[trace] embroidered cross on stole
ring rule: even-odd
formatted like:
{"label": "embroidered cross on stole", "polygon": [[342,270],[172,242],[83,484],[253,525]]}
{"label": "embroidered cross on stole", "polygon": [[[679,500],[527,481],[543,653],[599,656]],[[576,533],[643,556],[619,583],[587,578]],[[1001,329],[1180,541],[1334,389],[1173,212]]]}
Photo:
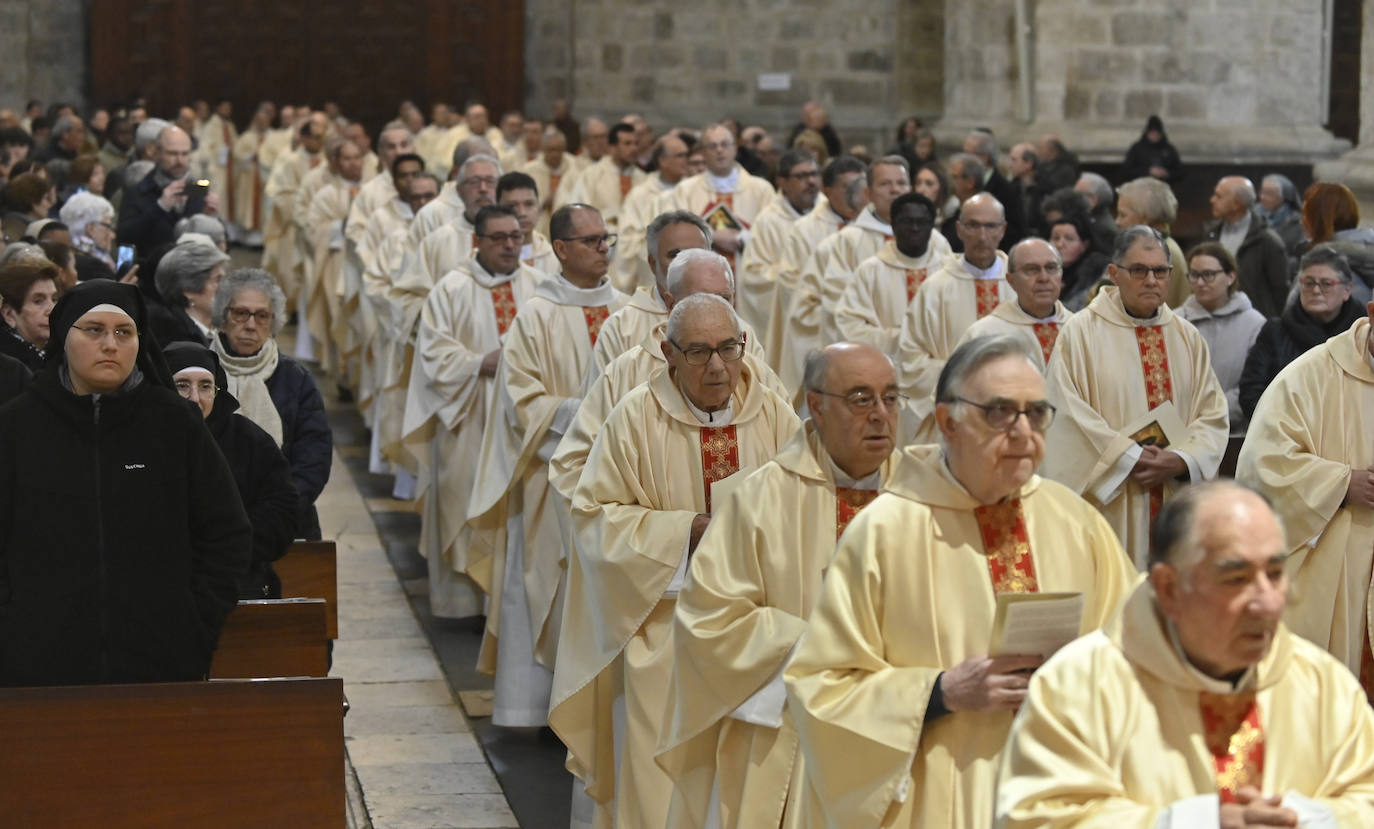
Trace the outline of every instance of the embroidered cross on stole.
{"label": "embroidered cross on stole", "polygon": [[[1167,401],[1172,401],[1172,385],[1167,351],[1162,326],[1145,326],[1135,328],[1137,338],[1149,409],[1153,409]],[[1161,485],[1151,488],[1149,495],[1151,526],[1162,504],[1165,489]]]}
{"label": "embroidered cross on stole", "polygon": [[976,279],[975,283],[976,287],[976,315],[979,320],[991,313],[1000,303],[999,279]]}
{"label": "embroidered cross on stole", "polygon": [[925,280],[927,276],[927,272],[926,268],[914,269],[905,269],[905,286],[908,305],[912,301],[918,288]]}
{"label": "embroidered cross on stole", "polygon": [[1241,787],[1249,785],[1260,787],[1264,760],[1264,740],[1256,697],[1253,692],[1221,695],[1203,692],[1198,695],[1206,743],[1215,765],[1217,789],[1222,803],[1236,803],[1236,793]]}
{"label": "embroidered cross on stole", "polygon": [[1047,323],[1034,323],[1032,327],[1041,349],[1044,360],[1048,364],[1059,333],[1059,323],[1055,322]]}
{"label": "embroidered cross on stole", "polygon": [[490,290],[498,332],[502,336],[507,332],[517,313],[517,307],[511,280],[490,288]]}
{"label": "embroidered cross on stole", "polygon": [[736,428],[733,424],[722,427],[703,426],[700,430],[702,476],[703,480],[706,512],[711,513],[711,487],[714,482],[724,479],[739,471],[739,449]]}
{"label": "embroidered cross on stole", "polygon": [[584,306],[584,316],[591,345],[595,345],[597,338],[602,327],[609,315],[609,306]]}
{"label": "embroidered cross on stole", "polygon": [[864,490],[837,486],[835,490],[836,502],[836,540],[840,537],[853,518],[877,497],[879,490]]}
{"label": "embroidered cross on stole", "polygon": [[1032,593],[1040,592],[1020,498],[1001,503],[981,506],[974,510],[985,551],[994,593]]}

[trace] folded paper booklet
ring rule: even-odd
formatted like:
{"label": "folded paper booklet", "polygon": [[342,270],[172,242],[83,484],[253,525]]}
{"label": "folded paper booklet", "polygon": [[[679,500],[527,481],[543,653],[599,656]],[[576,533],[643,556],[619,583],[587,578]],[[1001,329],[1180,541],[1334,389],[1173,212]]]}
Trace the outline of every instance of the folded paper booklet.
{"label": "folded paper booklet", "polygon": [[1084,604],[1083,595],[1079,592],[1055,593],[1003,593],[998,595],[989,653],[993,656],[1012,654],[1050,656],[1064,645],[1078,637],[1082,621]]}
{"label": "folded paper booklet", "polygon": [[1137,445],[1164,448],[1182,442],[1186,439],[1187,431],[1172,401],[1166,401],[1125,427],[1122,432],[1128,435]]}

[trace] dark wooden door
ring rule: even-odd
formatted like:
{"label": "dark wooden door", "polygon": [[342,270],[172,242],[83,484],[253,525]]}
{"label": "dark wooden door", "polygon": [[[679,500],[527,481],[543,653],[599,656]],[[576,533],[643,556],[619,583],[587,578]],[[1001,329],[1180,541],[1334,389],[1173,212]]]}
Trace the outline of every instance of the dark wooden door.
{"label": "dark wooden door", "polygon": [[1332,7],[1332,42],[1328,130],[1335,136],[1348,139],[1353,143],[1358,143],[1360,116],[1361,48],[1363,15],[1362,0],[1334,0]]}
{"label": "dark wooden door", "polygon": [[346,114],[375,130],[394,116],[399,101],[409,98],[424,107],[441,100],[461,106],[468,98],[486,102],[494,121],[504,109],[521,107],[523,100],[523,4],[468,0],[364,0],[346,3],[335,0],[237,0],[230,2],[183,0],[93,0],[90,7],[91,103],[103,106],[143,95],[156,115],[174,116],[176,107],[198,98],[228,97],[235,105],[235,119],[242,127],[260,100],[317,106],[335,100]]}

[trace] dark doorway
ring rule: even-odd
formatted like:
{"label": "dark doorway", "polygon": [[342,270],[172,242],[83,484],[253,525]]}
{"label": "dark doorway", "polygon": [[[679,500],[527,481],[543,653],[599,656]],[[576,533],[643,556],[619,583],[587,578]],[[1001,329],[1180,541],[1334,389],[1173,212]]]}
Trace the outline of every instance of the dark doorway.
{"label": "dark doorway", "polygon": [[1325,126],[1334,135],[1358,144],[1360,121],[1361,48],[1363,16],[1363,0],[1332,0],[1331,51],[1331,69],[1329,95],[1329,120]]}

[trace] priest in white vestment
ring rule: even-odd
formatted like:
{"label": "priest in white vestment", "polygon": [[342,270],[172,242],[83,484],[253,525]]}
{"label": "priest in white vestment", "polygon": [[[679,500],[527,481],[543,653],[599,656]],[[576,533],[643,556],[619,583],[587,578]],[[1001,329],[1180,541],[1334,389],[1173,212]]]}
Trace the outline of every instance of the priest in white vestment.
{"label": "priest in white vestment", "polygon": [[1047,372],[1051,399],[1061,412],[1049,437],[1054,449],[1046,463],[1045,474],[1080,493],[1103,512],[1139,568],[1145,569],[1150,523],[1165,499],[1181,486],[1215,477],[1228,439],[1228,404],[1211,365],[1206,342],[1193,326],[1170,310],[1163,300],[1172,271],[1165,240],[1156,229],[1136,225],[1120,232],[1108,274],[1114,285],[1102,288],[1095,299],[1062,327]]}
{"label": "priest in white vestment", "polygon": [[400,188],[393,178],[393,168],[398,157],[408,154],[420,159],[423,168],[424,161],[414,152],[413,137],[408,128],[398,121],[386,125],[378,137],[378,160],[381,171],[363,186],[353,204],[345,229],[345,236],[355,246],[360,245],[369,218],[379,209],[400,197]]}
{"label": "priest in white vestment", "polygon": [[469,157],[459,169],[457,192],[465,209],[443,225],[434,229],[420,241],[418,261],[431,285],[466,258],[474,246],[472,222],[478,210],[495,202],[496,191],[502,172],[498,162],[493,156],[481,154]]}
{"label": "priest in white vestment", "polygon": [[635,163],[636,145],[633,125],[617,124],[610,128],[608,151],[601,159],[580,173],[566,196],[569,203],[578,202],[590,204],[601,212],[609,228],[617,231],[619,227],[622,203],[633,188],[644,181],[646,175]]}
{"label": "priest in white vestment", "polygon": [[1374,699],[1374,658],[1371,654],[1368,615],[1371,596],[1371,552],[1374,548],[1374,391],[1374,339],[1370,336],[1374,305],[1367,306],[1370,317],[1357,320],[1349,330],[1308,351],[1283,369],[1260,398],[1239,456],[1236,477],[1269,496],[1288,534],[1291,595],[1284,620],[1293,632],[1328,650],[1358,676],[1366,694]]}
{"label": "priest in white vestment", "polygon": [[[347,367],[343,360],[353,356],[341,353],[342,343],[335,337],[341,303],[340,289],[345,249],[344,225],[352,202],[361,187],[362,151],[354,142],[338,139],[326,149],[330,175],[312,198],[303,223],[309,235],[314,261],[302,290],[304,322],[319,350],[321,365],[328,371]],[[341,377],[340,382],[350,382],[352,378]]]}
{"label": "priest in white vestment", "polygon": [[231,150],[235,192],[238,196],[235,202],[232,220],[243,234],[241,238],[244,244],[255,247],[261,244],[263,226],[264,176],[259,160],[259,154],[270,132],[270,127],[275,111],[275,106],[268,101],[259,105],[248,128],[236,138]]}
{"label": "priest in white vestment", "polygon": [[453,152],[451,170],[438,198],[429,204],[419,213],[412,227],[412,241],[417,246],[431,233],[464,214],[466,207],[458,189],[458,179],[463,166],[473,156],[484,155],[496,160],[496,153],[485,139],[474,136],[460,142]]}
{"label": "priest in white vestment", "polygon": [[1046,368],[1062,325],[1073,315],[1058,298],[1061,292],[1063,271],[1059,252],[1054,246],[1042,239],[1031,237],[1014,244],[1008,253],[1006,278],[1016,295],[1014,299],[1004,301],[966,330],[960,342],[981,336],[1008,334],[1023,338],[1030,353],[1039,355],[1042,371]]}
{"label": "priest in white vestment", "polygon": [[1190,487],[1160,510],[1150,557],[1149,580],[1137,586],[1119,615],[1102,629],[1066,646],[1036,673],[1008,738],[997,791],[997,827],[1035,829],[1064,826],[1141,827],[1145,829],[1281,826],[1325,827],[1374,825],[1374,715],[1355,681],[1340,661],[1289,630],[1283,620],[1289,578],[1284,568],[1290,545],[1272,509],[1255,493],[1228,481]]}
{"label": "priest in white vestment", "polygon": [[515,209],[524,237],[520,252],[521,262],[551,277],[557,276],[561,267],[546,235],[536,229],[539,212],[539,192],[537,183],[526,172],[505,172],[498,181],[496,192],[496,203]]}
{"label": "priest in white vestment", "polygon": [[238,131],[232,120],[232,103],[226,98],[217,102],[215,110],[206,120],[197,133],[201,143],[197,150],[205,162],[204,176],[211,181],[211,189],[221,194],[221,212],[230,222],[234,222],[239,214],[239,202],[244,195],[237,191],[234,167],[233,149],[238,137]]}
{"label": "priest in white vestment", "polygon": [[794,149],[783,153],[779,159],[776,177],[779,188],[774,197],[755,219],[739,270],[739,310],[742,318],[761,331],[768,331],[773,305],[776,267],[782,255],[784,242],[793,225],[815,207],[820,184],[818,167],[813,156],[806,149]]}
{"label": "priest in white vestment", "polygon": [[797,733],[786,707],[782,669],[804,632],[838,539],[851,520],[873,500],[894,469],[900,394],[892,361],[872,346],[842,342],[811,353],[806,371],[810,420],[775,457],[722,500],[691,562],[688,581],[679,595],[674,620],[672,677],[657,760],[676,785],[669,826],[740,829],[800,826],[805,787]]}
{"label": "priest in white vestment", "polygon": [[295,217],[298,212],[303,214],[310,206],[299,199],[300,189],[305,177],[324,161],[323,150],[328,122],[322,113],[315,113],[299,128],[300,146],[281,156],[274,165],[266,186],[266,193],[272,205],[264,230],[262,267],[276,276],[287,298],[288,308],[297,308],[303,271],[295,236]]}
{"label": "priest in white vestment", "polygon": [[657,169],[632,189],[621,206],[621,217],[616,255],[612,263],[611,279],[622,292],[633,294],[641,288],[652,288],[656,279],[655,274],[649,267],[645,236],[648,226],[657,215],[652,211],[659,198],[674,188],[686,176],[688,149],[686,143],[674,133],[660,139],[653,147],[651,162]]}
{"label": "priest in white vestment", "polygon": [[800,736],[807,783],[803,827],[986,827],[992,821],[997,767],[1015,709],[1024,701],[1029,675],[1050,653],[1007,650],[993,634],[997,604],[1027,593],[1076,593],[1082,597],[1077,623],[1061,624],[1069,636],[1093,631],[1111,618],[1136,576],[1107,522],[1087,503],[1062,486],[1034,474],[1047,449],[1044,431],[1055,417],[1039,369],[1016,338],[990,336],[960,346],[948,361],[937,391],[941,445],[906,447],[882,493],[851,522],[838,543],[804,636],[784,671],[790,714]]}
{"label": "priest in white vestment", "polygon": [[540,157],[526,165],[523,170],[535,180],[538,191],[541,195],[540,213],[536,228],[542,233],[547,234],[549,219],[556,206],[554,203],[562,182],[573,175],[576,171],[570,155],[566,151],[566,138],[556,128],[550,127],[543,134]]}
{"label": "priest in white vestment", "polygon": [[[514,726],[541,726],[547,721],[552,673],[558,648],[563,594],[565,549],[560,509],[549,483],[548,461],[575,414],[591,351],[605,319],[625,302],[606,277],[610,257],[606,225],[593,207],[573,204],[556,212],[551,223],[555,250],[563,267],[559,277],[542,280],[509,331],[497,373],[492,410],[487,417],[468,514],[474,530],[468,554],[469,570],[489,566],[491,599],[479,668],[495,674],[494,722]],[[474,563],[488,557],[490,565]]]}
{"label": "priest in white vestment", "polygon": [[665,826],[673,784],[654,762],[672,658],[669,638],[676,595],[684,583],[689,560],[710,520],[718,482],[768,462],[800,426],[787,403],[742,372],[744,351],[738,319],[731,306],[718,296],[698,294],[678,302],[670,316],[662,350],[669,364],[619,401],[594,445],[574,495],[575,556],[569,560],[568,591],[549,723],[569,748],[569,769],[582,780],[603,817],[613,813],[617,826]]}

